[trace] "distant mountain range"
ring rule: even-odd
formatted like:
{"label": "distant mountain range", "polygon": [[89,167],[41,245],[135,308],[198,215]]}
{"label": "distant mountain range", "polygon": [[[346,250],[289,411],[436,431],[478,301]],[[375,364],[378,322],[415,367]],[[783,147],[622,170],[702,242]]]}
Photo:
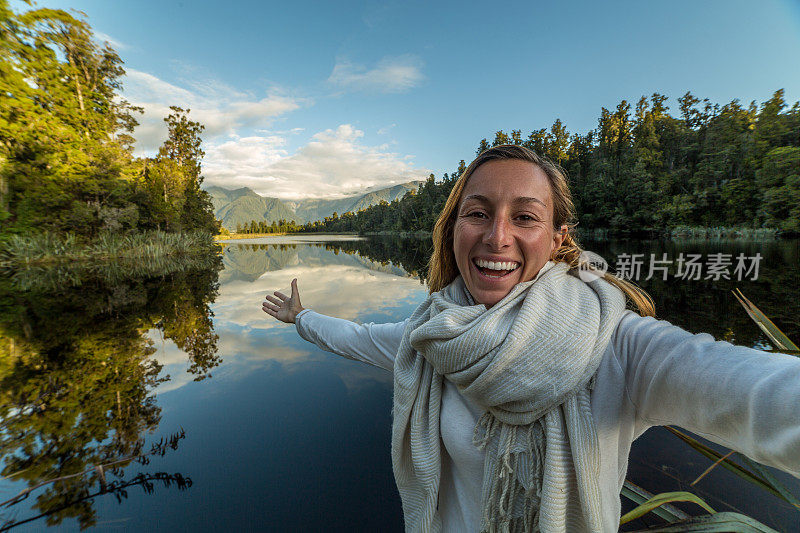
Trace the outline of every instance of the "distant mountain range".
{"label": "distant mountain range", "polygon": [[216,218],[222,221],[222,226],[231,231],[235,231],[238,224],[248,224],[253,220],[259,221],[265,220],[269,223],[283,219],[288,221],[293,220],[297,223],[302,223],[322,220],[336,212],[340,215],[349,211],[355,212],[379,203],[383,200],[389,202],[401,198],[410,190],[417,190],[422,181],[414,181],[338,199],[310,199],[294,201],[262,196],[247,187],[232,190],[216,186],[206,188],[211,197]]}

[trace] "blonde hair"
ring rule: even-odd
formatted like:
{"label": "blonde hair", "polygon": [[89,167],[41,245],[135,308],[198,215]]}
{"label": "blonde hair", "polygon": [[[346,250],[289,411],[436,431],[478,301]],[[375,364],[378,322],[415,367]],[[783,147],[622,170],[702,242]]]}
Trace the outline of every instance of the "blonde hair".
{"label": "blonde hair", "polygon": [[[550,185],[553,204],[553,223],[555,231],[561,231],[562,226],[567,226],[567,231],[560,246],[553,251],[550,259],[556,262],[564,262],[574,269],[579,267],[582,250],[574,236],[575,218],[575,210],[565,173],[563,169],[524,146],[514,145],[500,145],[485,150],[473,161],[456,181],[446,202],[435,224],[433,232],[433,250],[428,269],[428,286],[431,293],[439,291],[455,279],[459,273],[453,249],[453,234],[457,212],[466,184],[476,169],[484,163],[494,160],[522,160],[534,164],[546,174]],[[642,316],[655,316],[655,307],[652,298],[642,289],[632,283],[606,272],[602,274],[605,280],[619,288]],[[583,268],[592,268],[585,264]]]}

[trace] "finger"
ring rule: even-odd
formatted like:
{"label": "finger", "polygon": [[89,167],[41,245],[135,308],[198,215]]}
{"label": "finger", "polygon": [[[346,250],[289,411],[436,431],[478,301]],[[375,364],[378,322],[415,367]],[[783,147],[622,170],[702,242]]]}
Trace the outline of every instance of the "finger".
{"label": "finger", "polygon": [[289,297],[283,293],[278,291],[275,291],[274,294],[276,296],[282,300],[290,299],[289,298]]}
{"label": "finger", "polygon": [[265,306],[262,306],[262,310],[266,313],[276,318],[277,318],[277,311],[275,311]]}
{"label": "finger", "polygon": [[299,293],[297,284],[297,280],[296,278],[292,280],[291,285],[292,299],[297,299],[299,295]]}
{"label": "finger", "polygon": [[279,300],[278,299],[268,295],[267,297],[266,295],[266,300],[278,306],[281,306],[283,303],[283,301]]}

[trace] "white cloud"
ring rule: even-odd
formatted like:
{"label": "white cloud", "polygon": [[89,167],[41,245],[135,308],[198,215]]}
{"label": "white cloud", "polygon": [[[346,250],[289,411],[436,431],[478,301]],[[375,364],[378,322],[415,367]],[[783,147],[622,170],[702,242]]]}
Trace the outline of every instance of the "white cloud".
{"label": "white cloud", "polygon": [[97,39],[102,42],[107,42],[114,50],[118,51],[122,50],[126,50],[130,48],[127,44],[123,43],[107,34],[96,30],[94,30],[94,34]]}
{"label": "white cloud", "polygon": [[411,54],[395,57],[386,57],[380,60],[371,70],[363,65],[353,63],[345,59],[339,59],[327,81],[348,91],[359,91],[393,93],[404,92],[419,85],[423,81],[424,77],[421,70],[424,63],[417,57]]}
{"label": "white cloud", "polygon": [[214,184],[229,188],[248,186],[255,189],[269,188],[275,178],[266,174],[266,168],[288,155],[284,148],[285,139],[278,136],[251,136],[242,138],[235,137],[220,143],[207,143],[205,148],[206,154],[203,163],[203,172],[207,184]]}
{"label": "white cloud", "polygon": [[397,126],[396,125],[395,123],[393,123],[391,125],[381,128],[377,131],[378,136],[379,135],[384,135],[388,134],[390,130]]}
{"label": "white cloud", "polygon": [[192,90],[169,83],[145,72],[129,69],[126,75],[123,95],[133,104],[144,108],[144,114],[138,118],[140,125],[134,132],[137,142],[137,153],[150,154],[166,139],[166,130],[163,120],[170,112],[169,105],[191,109],[190,118],[199,122],[205,126],[203,137],[209,139],[225,134],[230,134],[243,127],[269,126],[276,117],[299,108],[303,102],[299,99],[272,92],[261,98],[244,93],[216,80],[196,81],[188,83]]}
{"label": "white cloud", "polygon": [[308,143],[291,155],[286,155],[283,138],[276,136],[236,138],[207,146],[204,167],[205,183],[230,188],[247,186],[263,195],[289,199],[342,196],[359,192],[371,187],[386,186],[423,178],[431,172],[427,169],[414,167],[409,157],[387,151],[387,145],[371,146],[360,143],[364,133],[349,124],[343,124],[334,130],[330,129],[315,134]]}

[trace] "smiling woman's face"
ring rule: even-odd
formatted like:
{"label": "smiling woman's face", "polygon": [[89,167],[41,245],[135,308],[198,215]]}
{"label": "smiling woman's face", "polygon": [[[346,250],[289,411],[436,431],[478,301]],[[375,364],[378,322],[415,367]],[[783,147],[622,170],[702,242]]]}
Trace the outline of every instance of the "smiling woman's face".
{"label": "smiling woman's face", "polygon": [[457,213],[453,236],[456,263],[468,289],[476,302],[491,307],[505,297],[516,284],[533,279],[549,259],[554,249],[561,245],[563,234],[553,228],[553,206],[548,178],[538,166],[524,160],[493,160],[483,164],[472,173],[464,189]]}

